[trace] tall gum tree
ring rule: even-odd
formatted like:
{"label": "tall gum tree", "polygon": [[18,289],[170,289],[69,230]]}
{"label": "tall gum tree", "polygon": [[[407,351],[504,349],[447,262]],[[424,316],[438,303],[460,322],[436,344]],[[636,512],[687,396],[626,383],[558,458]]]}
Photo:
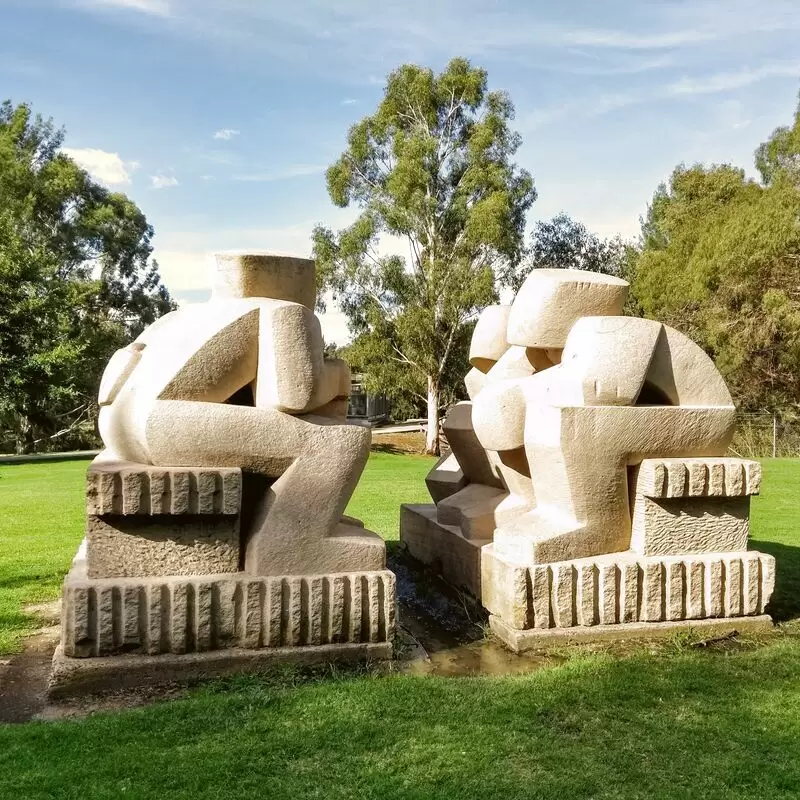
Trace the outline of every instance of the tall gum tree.
{"label": "tall gum tree", "polygon": [[[510,127],[515,112],[506,93],[488,90],[486,71],[462,59],[453,59],[440,74],[416,65],[403,65],[389,75],[383,97],[375,113],[351,127],[346,150],[326,172],[327,189],[337,207],[356,206],[360,212],[353,225],[335,234],[323,225],[315,226],[313,241],[321,288],[329,289],[348,320],[369,385],[374,389],[390,389],[387,380],[402,380],[427,404],[427,452],[438,454],[443,381],[449,373],[465,329],[481,308],[496,301],[498,286],[511,283],[523,256],[525,215],[537,196],[530,174],[511,161],[522,140]],[[381,254],[378,241],[385,235],[406,240],[409,258]]]}

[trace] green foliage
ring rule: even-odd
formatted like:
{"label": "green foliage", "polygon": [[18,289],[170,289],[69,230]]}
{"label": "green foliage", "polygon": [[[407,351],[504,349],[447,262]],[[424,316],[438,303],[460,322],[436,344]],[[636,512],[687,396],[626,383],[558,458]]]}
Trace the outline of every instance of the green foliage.
{"label": "green foliage", "polygon": [[[438,449],[438,410],[452,392],[450,373],[464,373],[467,364],[452,365],[462,351],[464,330],[480,308],[495,301],[497,282],[511,282],[524,251],[524,216],[536,195],[530,175],[510,161],[521,140],[509,127],[514,111],[507,94],[487,90],[487,73],[463,59],[454,59],[441,74],[413,65],[404,65],[389,75],[384,96],[375,113],[350,128],[347,151],[326,172],[329,195],[338,206],[356,205],[362,212],[352,226],[336,234],[320,225],[314,230],[314,250],[322,287],[332,289],[337,303],[348,316],[362,368],[371,387],[391,394],[399,381],[398,392],[425,397],[432,423],[428,449]],[[408,246],[409,258],[379,255],[378,246],[381,236],[402,237]]]}
{"label": "green foliage", "polygon": [[800,187],[800,99],[792,126],[785,126],[777,128],[766,142],[762,143],[757,150],[755,156],[756,166],[760,173],[764,183],[769,185],[780,179],[786,179],[796,187]]}
{"label": "green foliage", "polygon": [[[589,231],[584,224],[574,220],[563,212],[548,220],[540,220],[535,223],[531,236],[530,257],[528,263],[529,269],[548,268],[563,268],[585,270],[621,276],[625,270],[627,246],[620,236],[609,239],[603,239],[596,234]],[[526,274],[519,274],[513,282],[513,288],[517,291]]]}
{"label": "green foliage", "polygon": [[[389,327],[379,325],[373,330],[362,333],[350,345],[343,349],[340,355],[350,364],[353,370],[363,374],[365,388],[372,393],[383,393],[390,401],[393,418],[397,420],[424,417],[428,400],[424,381],[419,374],[394,357],[393,344],[386,332]],[[441,375],[439,403],[441,408],[447,408],[458,401],[467,399],[463,378],[469,367],[468,355],[474,322],[468,322],[457,332],[451,355]]]}
{"label": "green foliage", "polygon": [[0,376],[0,430],[9,431],[17,451],[46,448],[47,439],[58,435],[61,446],[79,445],[93,436],[94,397],[104,364],[113,351],[174,306],[159,277],[157,264],[150,260],[153,230],[138,207],[123,194],[113,193],[98,184],[60,150],[64,133],[37,115],[34,119],[27,105],[0,104]]}
{"label": "green foliage", "polygon": [[793,133],[781,128],[759,151],[759,165],[767,185],[746,179],[743,170],[730,166],[678,166],[667,185],[659,186],[642,224],[641,252],[634,259],[633,294],[643,314],[674,325],[692,337],[712,355],[731,388],[735,401],[746,410],[777,410],[792,416],[800,410],[797,371],[800,355],[800,295],[796,292],[800,270],[800,187],[790,179],[793,161],[786,157]]}

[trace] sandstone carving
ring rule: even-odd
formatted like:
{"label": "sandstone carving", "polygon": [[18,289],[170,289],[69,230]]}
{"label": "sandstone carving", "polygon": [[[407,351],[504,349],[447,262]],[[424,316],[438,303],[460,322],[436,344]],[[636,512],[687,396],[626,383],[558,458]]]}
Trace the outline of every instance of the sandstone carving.
{"label": "sandstone carving", "polygon": [[701,620],[761,616],[773,589],[773,557],[747,551],[750,496],[759,492],[760,465],[724,456],[734,432],[735,408],[724,381],[710,358],[686,336],[660,322],[622,316],[628,286],[624,280],[596,273],[553,269],[532,271],[510,306],[487,307],[476,324],[465,383],[471,400],[452,407],[443,425],[453,453],[442,458],[426,479],[435,506],[405,506],[401,518],[401,538],[412,554],[475,595],[490,612],[497,633],[515,650],[535,646],[537,630],[617,626],[620,633],[647,630],[647,623],[699,624]]}
{"label": "sandstone carving", "polygon": [[324,646],[327,658],[388,658],[394,626],[394,576],[386,570],[383,540],[343,513],[368,458],[370,431],[345,422],[350,371],[342,360],[324,358],[320,324],[313,311],[316,296],[314,264],[309,260],[260,254],[220,254],[210,302],[184,307],[159,319],[109,361],[100,386],[100,431],[106,448],[91,466],[87,478],[87,537],[65,582],[62,643],[56,655],[54,690],[81,679],[81,660],[94,662],[84,671],[95,677],[100,669],[137,672],[136,657],[157,657],[163,670],[192,672],[188,654],[231,650],[218,664],[230,669],[262,662],[241,651],[272,647],[279,657],[288,648]]}

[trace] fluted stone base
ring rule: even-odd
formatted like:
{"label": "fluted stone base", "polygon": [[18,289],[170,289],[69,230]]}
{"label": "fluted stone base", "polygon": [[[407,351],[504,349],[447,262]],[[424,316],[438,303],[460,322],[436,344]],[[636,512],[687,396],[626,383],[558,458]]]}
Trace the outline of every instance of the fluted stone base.
{"label": "fluted stone base", "polygon": [[377,643],[390,641],[394,635],[396,595],[394,574],[388,570],[326,575],[258,577],[243,573],[221,575],[91,579],[86,577],[85,562],[78,560],[65,580],[63,592],[61,644],[66,657],[88,658],[112,655],[116,653],[175,654],[233,648],[293,647],[347,643]]}
{"label": "fluted stone base", "polygon": [[120,686],[145,685],[153,680],[182,681],[228,673],[262,669],[273,663],[303,663],[331,660],[390,659],[396,616],[395,574],[387,570],[321,575],[253,576],[243,572],[201,576],[155,576],[132,578],[89,578],[81,550],[65,580],[62,599],[61,643],[55,657],[51,684],[53,694],[70,694],[70,687],[97,686],[116,674]]}
{"label": "fluted stone base", "polygon": [[729,617],[733,618],[762,615],[774,588],[775,562],[772,556],[753,551],[701,554],[686,556],[642,557],[629,551],[590,558],[546,564],[526,565],[507,560],[495,551],[495,544],[482,548],[482,604],[509,627],[521,630],[584,627],[633,623],[654,623]]}

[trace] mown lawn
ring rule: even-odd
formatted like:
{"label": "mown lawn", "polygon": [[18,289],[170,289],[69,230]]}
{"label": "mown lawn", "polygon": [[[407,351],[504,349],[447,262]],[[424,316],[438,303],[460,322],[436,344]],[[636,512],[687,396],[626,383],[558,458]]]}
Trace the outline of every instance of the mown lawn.
{"label": "mown lawn", "polygon": [[[83,720],[0,726],[0,797],[19,798],[310,798],[684,798],[786,798],[800,795],[800,637],[789,629],[758,647],[714,650],[635,648],[629,656],[581,655],[559,665],[516,676],[461,678],[332,674],[303,681],[294,672],[211,684],[180,700],[128,711],[98,714]],[[19,604],[56,596],[59,579],[80,537],[82,514],[80,490],[85,463],[0,467],[0,609],[16,628],[4,641],[12,642],[28,623],[19,619]],[[765,462],[763,495],[753,502],[754,545],[780,559],[773,614],[782,619],[800,616],[800,536],[796,486],[800,480],[800,461]],[[397,504],[423,500],[426,458],[375,453],[349,510],[391,539],[397,536]]]}

